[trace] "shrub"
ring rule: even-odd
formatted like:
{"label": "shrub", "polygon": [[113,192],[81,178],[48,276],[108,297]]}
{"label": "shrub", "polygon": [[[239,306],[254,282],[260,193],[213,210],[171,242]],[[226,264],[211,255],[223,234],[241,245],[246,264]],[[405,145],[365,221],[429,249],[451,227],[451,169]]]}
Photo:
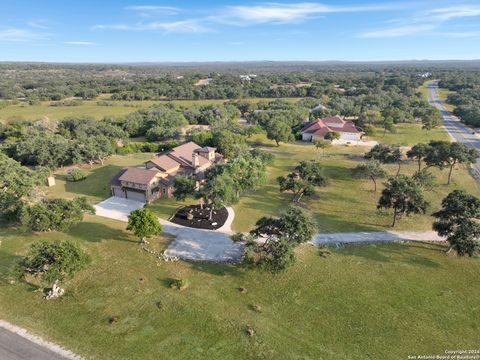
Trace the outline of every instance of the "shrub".
{"label": "shrub", "polygon": [[254,149],[251,151],[251,155],[255,158],[259,158],[265,165],[270,165],[272,164],[274,159],[274,155],[273,154],[260,149]]}
{"label": "shrub", "polygon": [[365,124],[367,125],[364,125],[363,130],[366,136],[373,136],[375,133],[375,127],[369,124]]}
{"label": "shrub", "polygon": [[23,227],[32,231],[67,231],[70,227],[83,220],[84,213],[95,214],[95,210],[87,201],[86,197],[82,197],[71,200],[63,199],[44,199],[38,203],[30,207],[24,206],[21,211],[19,220]]}
{"label": "shrub", "polygon": [[22,279],[27,275],[31,275],[45,283],[51,284],[57,280],[61,281],[86,267],[90,260],[88,255],[81,249],[79,245],[69,240],[51,242],[44,240],[32,244],[28,253],[18,264],[18,273]]}
{"label": "shrub", "polygon": [[182,279],[172,279],[170,283],[170,287],[173,288],[175,288],[179,290],[183,290],[187,288],[188,286],[188,280],[184,278]]}
{"label": "shrub", "polygon": [[66,180],[72,182],[76,182],[84,180],[87,177],[85,173],[81,170],[76,168],[69,171],[67,175]]}

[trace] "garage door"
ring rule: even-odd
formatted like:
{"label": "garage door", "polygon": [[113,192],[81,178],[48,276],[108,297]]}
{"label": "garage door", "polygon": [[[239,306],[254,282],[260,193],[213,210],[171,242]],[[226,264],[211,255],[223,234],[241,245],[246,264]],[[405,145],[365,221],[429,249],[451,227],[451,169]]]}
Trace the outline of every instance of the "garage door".
{"label": "garage door", "polygon": [[145,197],[144,193],[129,191],[127,191],[127,199],[143,202],[145,202]]}
{"label": "garage door", "polygon": [[113,196],[118,197],[120,197],[125,198],[125,194],[123,190],[118,188],[113,188]]}
{"label": "garage door", "polygon": [[341,139],[344,140],[358,140],[358,135],[355,133],[345,133],[345,132],[341,134]]}

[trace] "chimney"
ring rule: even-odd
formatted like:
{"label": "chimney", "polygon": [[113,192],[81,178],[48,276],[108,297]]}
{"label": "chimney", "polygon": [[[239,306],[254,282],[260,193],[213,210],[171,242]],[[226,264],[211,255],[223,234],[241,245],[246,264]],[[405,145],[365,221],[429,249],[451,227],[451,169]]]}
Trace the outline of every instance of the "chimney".
{"label": "chimney", "polygon": [[199,161],[198,154],[194,152],[192,155],[192,164],[193,168],[196,168],[200,166]]}

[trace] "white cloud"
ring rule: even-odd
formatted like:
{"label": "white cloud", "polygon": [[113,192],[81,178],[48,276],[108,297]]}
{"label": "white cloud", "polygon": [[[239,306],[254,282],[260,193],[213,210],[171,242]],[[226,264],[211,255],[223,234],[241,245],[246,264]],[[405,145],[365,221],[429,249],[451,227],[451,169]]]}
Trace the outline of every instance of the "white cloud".
{"label": "white cloud", "polygon": [[28,26],[39,29],[46,29],[49,27],[45,24],[47,23],[43,20],[40,20],[36,21],[31,21],[27,23]]}
{"label": "white cloud", "polygon": [[92,28],[95,29],[104,29],[121,30],[144,31],[162,31],[168,33],[197,33],[206,32],[210,30],[197,20],[193,19],[191,20],[185,20],[170,22],[156,22],[142,23],[134,25],[123,24],[97,25]]}
{"label": "white cloud", "polygon": [[414,15],[408,18],[397,19],[393,19],[387,22],[393,24],[398,24],[398,26],[390,28],[379,29],[362,33],[357,37],[368,38],[373,38],[396,37],[413,35],[423,33],[427,33],[455,37],[471,37],[476,36],[474,32],[446,32],[432,31],[438,30],[446,23],[452,20],[460,18],[480,16],[480,6],[472,5],[460,5],[442,8],[438,8],[422,12]]}
{"label": "white cloud", "polygon": [[468,31],[466,32],[447,32],[437,33],[440,35],[450,37],[459,38],[463,38],[480,37],[480,31]]}
{"label": "white cloud", "polygon": [[457,18],[470,17],[480,16],[480,6],[472,5],[461,5],[457,6],[453,6],[444,8],[440,8],[429,11],[427,15],[436,20],[442,21],[446,21]]}
{"label": "white cloud", "polygon": [[144,15],[154,14],[175,15],[181,12],[181,9],[176,7],[168,6],[164,6],[142,5],[138,5],[136,6],[129,6],[124,9],[126,9],[132,11],[138,12]]}
{"label": "white cloud", "polygon": [[396,28],[383,29],[374,31],[366,32],[359,34],[358,37],[365,38],[387,38],[398,37],[417,34],[427,32],[432,30],[436,27],[434,25],[426,24],[424,25],[410,25],[395,27]]}
{"label": "white cloud", "polygon": [[227,7],[226,11],[219,16],[212,16],[211,19],[221,22],[234,24],[238,25],[256,23],[283,23],[300,22],[321,14],[347,12],[377,11],[391,9],[400,5],[384,5],[362,6],[336,6],[326,5],[319,3],[293,3],[289,4],[271,3],[264,3],[264,4],[249,6],[240,5]]}
{"label": "white cloud", "polygon": [[75,45],[88,46],[97,45],[93,42],[87,41],[66,41],[65,44],[71,45]]}
{"label": "white cloud", "polygon": [[11,28],[10,29],[0,30],[0,41],[17,42],[24,42],[38,40],[47,40],[50,34],[45,33],[35,32],[27,29]]}

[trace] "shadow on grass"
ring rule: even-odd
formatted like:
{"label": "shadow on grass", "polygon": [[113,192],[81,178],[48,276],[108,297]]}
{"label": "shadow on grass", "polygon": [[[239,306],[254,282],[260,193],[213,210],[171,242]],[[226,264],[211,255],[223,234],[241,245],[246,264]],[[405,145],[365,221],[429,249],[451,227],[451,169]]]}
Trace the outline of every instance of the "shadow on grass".
{"label": "shadow on grass", "polygon": [[190,264],[192,269],[212,275],[219,276],[232,276],[242,278],[244,275],[241,264],[227,264],[204,262],[195,262],[191,261]]}
{"label": "shadow on grass", "polygon": [[15,277],[14,269],[16,264],[23,258],[17,255],[12,254],[5,251],[0,251],[0,283],[5,284],[9,283],[10,280]]}
{"label": "shadow on grass", "polygon": [[381,262],[394,262],[415,265],[419,265],[432,268],[439,268],[441,265],[427,257],[415,254],[409,251],[412,248],[422,249],[436,252],[441,250],[442,245],[419,242],[411,243],[400,243],[392,242],[390,243],[350,244],[345,246],[341,249],[336,251],[335,254],[342,256],[353,256],[362,257],[366,259]]}
{"label": "shadow on grass", "polygon": [[138,241],[132,240],[125,231],[119,229],[115,229],[103,224],[94,222],[84,221],[72,227],[68,232],[68,234],[86,241],[93,242],[99,242],[103,240],[112,240],[129,242],[134,243],[138,243]]}

